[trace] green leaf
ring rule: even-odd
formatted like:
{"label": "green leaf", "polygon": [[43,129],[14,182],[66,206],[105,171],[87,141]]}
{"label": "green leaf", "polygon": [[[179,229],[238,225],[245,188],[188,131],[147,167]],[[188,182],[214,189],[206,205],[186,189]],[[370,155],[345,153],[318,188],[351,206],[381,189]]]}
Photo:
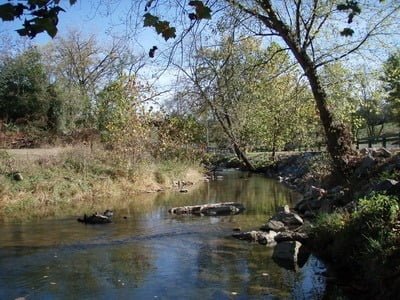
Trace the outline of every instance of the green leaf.
{"label": "green leaf", "polygon": [[21,36],[25,36],[29,35],[29,33],[27,29],[25,28],[21,28],[23,29],[19,29],[15,31]]}
{"label": "green leaf", "polygon": [[15,12],[15,8],[12,4],[8,3],[6,4],[0,5],[0,18],[4,21],[12,21],[16,17]]}
{"label": "green leaf", "polygon": [[343,36],[348,37],[353,35],[354,34],[354,30],[350,28],[345,28],[339,33]]}
{"label": "green leaf", "polygon": [[149,13],[147,13],[143,16],[144,18],[144,27],[155,27],[159,21],[159,18]]}
{"label": "green leaf", "polygon": [[[206,19],[211,19],[211,10],[208,6],[204,5],[203,1],[191,1],[187,4],[194,7],[195,7],[195,12],[196,18],[197,20]],[[194,19],[193,16],[188,15],[190,16],[188,17],[192,20]]]}
{"label": "green leaf", "polygon": [[170,38],[175,38],[176,36],[176,29],[173,27],[171,27],[169,22],[167,21],[158,21],[158,23],[154,26],[156,30],[157,33],[162,35],[162,36],[166,41]]}
{"label": "green leaf", "polygon": [[46,19],[45,22],[41,22],[41,29],[47,32],[51,38],[54,38],[56,35],[58,30],[57,29],[56,23],[51,20]]}
{"label": "green leaf", "polygon": [[158,49],[157,46],[153,46],[149,51],[149,57],[152,58],[155,56],[155,51]]}
{"label": "green leaf", "polygon": [[147,12],[144,16],[144,27],[154,27],[157,33],[161,35],[166,41],[170,38],[175,38],[176,36],[176,29],[173,27],[171,27],[169,22],[167,21],[160,21],[159,18]]}

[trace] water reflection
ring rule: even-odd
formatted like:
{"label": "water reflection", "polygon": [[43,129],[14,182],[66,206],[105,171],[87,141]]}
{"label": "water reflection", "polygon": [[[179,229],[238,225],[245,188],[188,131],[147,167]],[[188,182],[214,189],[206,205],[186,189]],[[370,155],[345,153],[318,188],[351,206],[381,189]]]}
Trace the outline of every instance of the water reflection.
{"label": "water reflection", "polygon": [[[311,258],[299,272],[290,271],[280,267],[272,260],[272,249],[256,244],[250,244],[230,238],[232,228],[240,227],[244,230],[257,227],[280,206],[292,201],[298,196],[274,181],[258,176],[235,172],[223,173],[225,180],[206,183],[200,187],[186,194],[172,192],[139,196],[129,202],[121,201],[121,207],[113,207],[115,214],[115,223],[99,226],[87,226],[77,223],[74,216],[61,219],[43,220],[22,224],[5,223],[0,229],[0,299],[13,299],[18,297],[54,299],[82,299],[86,298],[107,299],[113,298],[146,299],[157,297],[163,299],[229,299],[233,297],[240,299],[256,298],[269,299],[281,298],[318,299],[322,297],[324,286],[323,278],[315,275],[322,267],[317,259]],[[171,207],[223,201],[236,201],[244,204],[247,210],[241,215],[217,217],[173,216],[166,211]]]}

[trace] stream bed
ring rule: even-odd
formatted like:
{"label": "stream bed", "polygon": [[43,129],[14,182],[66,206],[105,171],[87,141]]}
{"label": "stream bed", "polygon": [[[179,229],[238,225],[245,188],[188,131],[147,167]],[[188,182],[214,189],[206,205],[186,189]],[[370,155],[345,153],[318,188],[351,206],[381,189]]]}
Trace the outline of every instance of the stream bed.
{"label": "stream bed", "polygon": [[[0,299],[15,299],[21,297],[28,299],[323,299],[325,291],[325,278],[321,275],[325,269],[324,264],[311,255],[302,267],[282,268],[272,260],[272,248],[231,238],[234,227],[244,231],[256,229],[282,205],[295,203],[299,195],[275,181],[262,176],[229,170],[219,173],[219,180],[206,182],[190,189],[188,193],[164,192],[136,196],[131,199],[121,201],[121,207],[110,207],[114,212],[113,223],[101,225],[84,225],[76,221],[77,216],[70,216],[59,219],[41,219],[20,223],[2,223],[0,227]],[[169,207],[228,201],[241,202],[246,208],[243,214],[218,217],[180,216],[168,214]]]}

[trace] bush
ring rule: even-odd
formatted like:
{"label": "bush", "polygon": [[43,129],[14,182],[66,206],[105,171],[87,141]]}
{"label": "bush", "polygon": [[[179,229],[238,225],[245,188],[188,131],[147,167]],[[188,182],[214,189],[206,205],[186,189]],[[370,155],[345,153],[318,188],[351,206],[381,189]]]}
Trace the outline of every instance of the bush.
{"label": "bush", "polygon": [[354,222],[360,226],[366,229],[370,230],[374,228],[391,225],[397,218],[399,213],[399,205],[397,197],[380,194],[373,194],[368,197],[361,199],[358,204],[358,208],[354,214]]}
{"label": "bush", "polygon": [[336,212],[337,213],[326,214],[322,214],[318,215],[314,224],[311,228],[310,234],[313,238],[315,242],[314,246],[322,252],[320,254],[326,257],[331,257],[332,253],[330,252],[331,246],[334,242],[337,237],[343,230],[345,226],[348,221],[349,215]]}
{"label": "bush", "polygon": [[397,197],[380,194],[372,194],[367,197],[360,199],[356,210],[353,214],[341,213],[336,213],[318,216],[316,222],[312,228],[311,233],[315,241],[314,246],[318,249],[323,251],[322,255],[329,258],[335,263],[335,267],[344,271],[345,275],[352,276],[362,276],[366,282],[379,285],[384,277],[385,268],[390,268],[389,264],[390,258],[399,249],[398,244],[399,236],[393,229],[399,217],[399,201]]}

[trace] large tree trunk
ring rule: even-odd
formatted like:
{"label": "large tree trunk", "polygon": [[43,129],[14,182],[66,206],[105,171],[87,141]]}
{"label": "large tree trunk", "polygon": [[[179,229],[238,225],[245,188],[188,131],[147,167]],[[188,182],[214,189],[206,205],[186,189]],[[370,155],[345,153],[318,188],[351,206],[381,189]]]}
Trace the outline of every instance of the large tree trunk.
{"label": "large tree trunk", "polygon": [[320,82],[319,78],[313,65],[308,65],[305,67],[302,66],[309,81],[316,104],[319,111],[320,118],[323,125],[327,141],[327,149],[333,161],[337,175],[342,175],[344,179],[349,176],[348,157],[353,151],[351,146],[352,142],[351,135],[344,123],[334,122],[332,114],[327,105],[327,95]]}
{"label": "large tree trunk", "polygon": [[309,82],[325,133],[327,141],[327,149],[333,161],[334,167],[337,175],[345,179],[349,176],[348,157],[353,151],[351,147],[352,143],[350,133],[344,124],[334,121],[332,113],[329,109],[327,103],[328,97],[319,77],[317,73],[316,66],[307,53],[297,41],[293,33],[289,30],[288,26],[278,19],[269,1],[265,1],[263,7],[269,18],[259,18],[268,28],[276,31],[285,42],[302,68]]}
{"label": "large tree trunk", "polygon": [[239,145],[235,142],[234,141],[233,146],[234,150],[236,155],[237,155],[238,159],[242,161],[245,164],[246,168],[252,171],[256,170],[255,169],[251,162],[249,160],[244,152],[240,149]]}
{"label": "large tree trunk", "polygon": [[[241,149],[233,132],[232,133],[231,124],[232,126],[231,121],[229,115],[226,113],[224,113],[224,119],[221,116],[218,111],[212,103],[210,101],[210,105],[212,108],[214,113],[224,132],[229,138],[232,144],[235,153],[239,160],[243,162],[245,166],[248,170],[254,171],[255,169],[251,162],[249,160],[246,155]],[[225,124],[224,120],[225,119],[227,124]]]}

